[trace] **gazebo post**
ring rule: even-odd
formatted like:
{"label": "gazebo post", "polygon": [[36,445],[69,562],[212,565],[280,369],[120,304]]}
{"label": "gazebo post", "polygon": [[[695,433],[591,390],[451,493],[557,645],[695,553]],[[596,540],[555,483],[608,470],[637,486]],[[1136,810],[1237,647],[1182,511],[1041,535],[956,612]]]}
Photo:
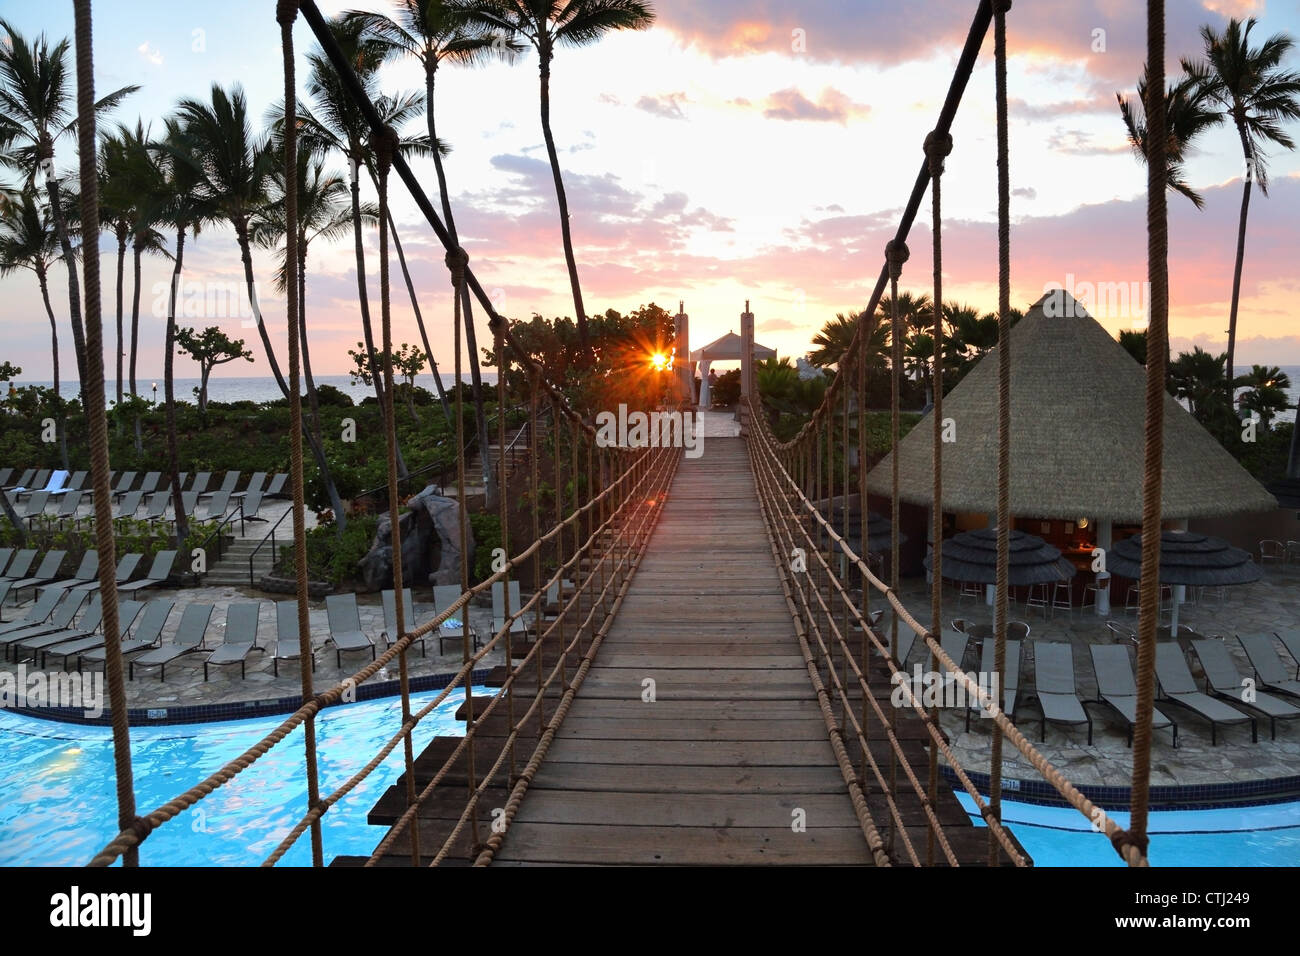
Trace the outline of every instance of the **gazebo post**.
{"label": "gazebo post", "polygon": [[699,369],[701,377],[701,388],[699,402],[700,407],[707,410],[711,407],[711,390],[709,381],[712,359],[705,359],[699,362]]}
{"label": "gazebo post", "polygon": [[[986,584],[986,593],[985,598],[987,606],[994,607],[996,603],[996,584]],[[997,516],[995,511],[988,514],[987,524],[987,528],[995,530],[997,525]]]}
{"label": "gazebo post", "polygon": [[[1112,546],[1113,528],[1112,519],[1106,518],[1098,520],[1097,529],[1097,547],[1102,550],[1104,555],[1108,555]],[[1098,616],[1110,616],[1110,578],[1106,578],[1104,588],[1097,589],[1095,604],[1095,611]],[[1109,570],[1107,565],[1103,570]]]}
{"label": "gazebo post", "polygon": [[[1185,601],[1186,593],[1186,585],[1178,584],[1173,587],[1173,592],[1170,633],[1171,637],[1176,638],[1177,633],[1180,604]],[[1188,520],[1184,518],[1174,521],[1174,530],[1186,532],[1188,528]],[[1159,595],[1157,595],[1157,606],[1158,608]]]}

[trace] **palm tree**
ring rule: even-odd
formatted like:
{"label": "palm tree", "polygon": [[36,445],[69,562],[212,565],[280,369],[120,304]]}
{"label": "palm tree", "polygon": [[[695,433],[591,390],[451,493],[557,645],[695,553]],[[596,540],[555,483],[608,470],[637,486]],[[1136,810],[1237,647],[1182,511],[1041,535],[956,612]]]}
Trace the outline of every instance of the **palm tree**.
{"label": "palm tree", "polygon": [[218,84],[213,84],[209,103],[187,97],[178,103],[176,122],[182,128],[186,152],[200,175],[200,187],[211,204],[216,217],[232,224],[240,251],[249,300],[272,373],[282,394],[289,397],[288,384],[281,371],[257,303],[250,234],[253,217],[270,201],[268,193],[275,159],[263,138],[254,133],[243,88],[237,85],[229,93]]}
{"label": "palm tree", "polygon": [[1141,365],[1145,366],[1146,360],[1147,335],[1145,331],[1139,330],[1121,330],[1118,335],[1118,343]]}
{"label": "palm tree", "polygon": [[115,171],[122,181],[118,188],[131,197],[129,210],[133,274],[130,346],[128,368],[129,391],[133,395],[139,395],[136,375],[139,350],[139,317],[142,280],[142,259],[145,254],[156,254],[171,259],[171,254],[167,251],[165,237],[154,227],[162,218],[165,207],[173,198],[158,160],[156,144],[152,141],[149,129],[139,119],[133,129],[119,124],[117,136],[123,158],[120,168]]}
{"label": "palm tree", "polygon": [[554,180],[561,223],[561,233],[570,281],[581,348],[589,353],[590,342],[571,236],[568,205],[551,125],[550,110],[550,73],[556,46],[588,46],[612,31],[645,29],[651,25],[655,15],[650,5],[639,0],[494,0],[481,17],[511,37],[523,37],[539,54],[541,125]]}
{"label": "palm tree", "polygon": [[1191,353],[1181,353],[1169,366],[1169,383],[1175,396],[1188,402],[1189,411],[1204,424],[1223,407],[1222,402],[1224,395],[1221,387],[1222,373],[1226,355],[1213,355],[1196,346]]}
{"label": "palm tree", "polygon": [[1288,375],[1275,366],[1271,367],[1255,364],[1249,373],[1238,377],[1234,382],[1235,386],[1250,389],[1242,397],[1241,403],[1243,408],[1257,413],[1262,424],[1267,428],[1275,414],[1288,408],[1287,390],[1291,389],[1291,382]]}
{"label": "palm tree", "polygon": [[1295,43],[1287,34],[1275,34],[1257,48],[1250,48],[1250,34],[1257,21],[1252,17],[1243,24],[1233,17],[1221,35],[1207,24],[1200,29],[1204,47],[1204,61],[1182,61],[1183,70],[1200,85],[1205,96],[1233,121],[1238,133],[1246,167],[1239,220],[1225,366],[1226,387],[1230,406],[1234,377],[1235,344],[1249,202],[1253,182],[1258,181],[1261,191],[1267,197],[1268,177],[1263,146],[1274,143],[1290,151],[1295,145],[1280,123],[1300,118],[1300,74],[1279,67]]}
{"label": "palm tree", "polygon": [[[484,15],[490,11],[486,3],[443,0],[398,0],[396,17],[354,10],[344,15],[344,21],[360,27],[364,34],[380,45],[385,57],[413,56],[419,60],[425,72],[426,114],[429,142],[438,142],[435,113],[435,89],[437,70],[443,62],[470,66],[484,61],[493,54],[508,55],[523,48],[493,32]],[[466,289],[461,302],[480,447],[488,447],[488,429],[471,297]],[[410,281],[395,226],[390,217],[395,246],[407,280],[412,303],[445,414],[450,421],[450,410]],[[440,149],[433,154],[444,220],[453,245],[460,245]],[[488,455],[481,456],[485,486],[491,501],[495,478]]]}
{"label": "palm tree", "polygon": [[[848,315],[837,313],[834,319],[827,322],[811,341],[817,347],[808,357],[810,363],[824,369],[838,366],[849,346],[861,320],[862,313],[852,313]],[[889,323],[883,319],[878,321],[866,346],[868,357],[868,374],[885,371],[888,365]]]}
{"label": "palm tree", "polygon": [[[933,308],[929,294],[923,293],[918,296],[904,290],[898,294],[898,316],[903,329],[917,331],[932,327],[933,319]],[[882,319],[892,319],[894,306],[891,296],[884,296],[880,299],[878,310]]]}
{"label": "palm tree", "polygon": [[[57,324],[49,296],[48,270],[59,254],[59,241],[52,224],[43,214],[33,188],[22,192],[17,199],[9,198],[0,199],[0,277],[21,269],[29,270],[36,276],[51,329],[53,373],[53,392],[58,402],[60,384],[59,351]],[[61,416],[55,416],[63,464],[67,469],[68,461],[65,432]]]}
{"label": "palm tree", "polygon": [[[307,56],[311,67],[307,85],[312,104],[311,109],[300,109],[300,133],[309,148],[323,152],[338,151],[350,165],[354,244],[357,270],[358,301],[366,349],[372,369],[371,377],[380,408],[384,409],[383,388],[368,301],[360,195],[360,170],[366,167],[373,181],[376,176],[370,144],[370,125],[352,99],[325,53],[318,49]],[[365,35],[359,21],[334,20],[330,25],[335,38],[376,107],[383,125],[399,129],[426,108],[423,94],[407,93],[394,97],[373,95],[379,69],[387,48]],[[431,141],[422,135],[402,138],[399,148],[405,155],[424,155],[432,150]],[[399,449],[398,456],[399,473],[405,477],[406,467]]]}
{"label": "palm tree", "polygon": [[[1198,210],[1203,207],[1204,199],[1184,178],[1184,163],[1191,150],[1194,140],[1205,130],[1222,122],[1223,115],[1212,108],[1204,85],[1190,75],[1169,84],[1165,97],[1166,127],[1167,188],[1186,196]],[[1145,164],[1148,152],[1145,102],[1148,94],[1148,72],[1145,68],[1138,83],[1136,101],[1132,102],[1116,92],[1121,117],[1126,127],[1129,142],[1136,156]]]}
{"label": "palm tree", "polygon": [[[43,33],[30,42],[7,21],[0,18],[0,27],[7,35],[7,43],[0,43],[0,115],[4,116],[4,137],[11,145],[0,153],[0,162],[22,174],[24,185],[34,185],[39,171],[44,177],[54,226],[67,272],[70,316],[81,388],[85,385],[85,334],[81,312],[80,289],[73,247],[54,160],[55,146],[64,134],[75,133],[75,101],[66,64],[70,46],[66,38],[51,46]],[[140,87],[131,85],[104,96],[95,105],[96,114],[107,112]]]}
{"label": "palm tree", "polygon": [[102,135],[99,156],[99,194],[102,226],[113,233],[117,243],[116,293],[116,401],[119,406],[123,401],[124,363],[125,355],[123,321],[124,270],[127,245],[131,235],[133,197],[127,187],[129,178],[125,173],[126,158],[124,143],[109,131]]}

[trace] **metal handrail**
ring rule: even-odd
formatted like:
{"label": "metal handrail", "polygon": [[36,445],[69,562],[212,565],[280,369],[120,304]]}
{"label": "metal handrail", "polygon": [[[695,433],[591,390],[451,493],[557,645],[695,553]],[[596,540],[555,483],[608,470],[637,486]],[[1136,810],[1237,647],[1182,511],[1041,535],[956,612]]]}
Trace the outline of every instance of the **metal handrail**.
{"label": "metal handrail", "polygon": [[256,587],[254,568],[255,559],[269,540],[273,550],[275,546],[275,531],[285,519],[294,512],[292,507],[281,514],[263,538],[249,555],[249,568],[250,586]]}
{"label": "metal handrail", "polygon": [[[206,560],[206,557],[209,553],[209,545],[215,538],[217,555],[215,560],[220,561],[224,555],[224,539],[221,531],[229,525],[232,529],[232,539],[233,537],[233,524],[241,515],[240,508],[232,508],[232,510],[223,517],[216,527],[202,542],[199,546],[205,556],[205,567],[204,574],[208,573],[208,568],[212,562]],[[196,581],[199,575],[195,573]]]}

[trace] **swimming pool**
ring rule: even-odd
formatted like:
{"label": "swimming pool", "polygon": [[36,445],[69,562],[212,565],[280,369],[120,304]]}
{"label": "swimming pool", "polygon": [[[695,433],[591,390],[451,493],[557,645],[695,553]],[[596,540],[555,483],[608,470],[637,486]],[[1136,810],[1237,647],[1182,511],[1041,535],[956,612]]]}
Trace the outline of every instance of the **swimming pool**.
{"label": "swimming pool", "polygon": [[[0,865],[82,866],[118,832],[111,729],[104,727],[65,724],[0,710]],[[241,775],[153,833],[141,848],[142,866],[248,866],[260,864],[307,811],[301,727]],[[235,721],[131,728],[137,810],[145,814],[185,790],[248,748],[284,718],[278,717]],[[316,720],[321,793],[326,795],[362,767],[401,725],[400,699],[388,698],[326,708]],[[321,819],[326,863],[340,854],[369,854],[385,833],[383,828],[366,825],[366,816],[380,795],[403,771],[403,749],[400,744],[383,764]],[[465,725],[453,715],[464,700],[464,690],[456,690],[418,725],[415,751],[435,735],[461,735]],[[280,865],[311,865],[310,836],[305,834],[288,852]],[[413,710],[430,702],[438,691],[411,695]],[[494,689],[474,687],[475,696],[492,696]]]}
{"label": "swimming pool", "polygon": [[[1259,806],[1197,810],[1153,810],[1149,816],[1149,857],[1153,866],[1300,866],[1300,801]],[[1042,806],[1003,800],[1003,821],[1012,825],[1015,836],[1040,867],[1080,867],[1125,866],[1105,836],[1092,830],[1089,821],[1072,808]],[[977,826],[985,825],[975,812],[974,801],[962,790],[956,795]],[[1108,813],[1122,827],[1129,825],[1129,812]]]}

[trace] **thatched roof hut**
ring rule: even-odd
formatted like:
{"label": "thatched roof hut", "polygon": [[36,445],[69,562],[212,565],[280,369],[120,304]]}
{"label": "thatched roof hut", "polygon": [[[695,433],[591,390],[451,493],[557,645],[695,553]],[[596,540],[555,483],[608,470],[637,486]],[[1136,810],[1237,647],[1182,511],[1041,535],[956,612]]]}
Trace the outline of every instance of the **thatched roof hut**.
{"label": "thatched roof hut", "polygon": [[[1051,317],[1043,312],[1049,296],[1041,298],[1011,332],[1011,512],[1015,515],[1073,520],[1081,517],[1125,523],[1141,521],[1142,504],[1145,398],[1145,370],[1067,293],[1061,292],[1066,308],[1051,310],[1067,317]],[[1278,502],[1172,396],[1165,395],[1163,516],[1172,520],[1274,510]],[[955,423],[955,441],[942,445],[944,477],[943,508],[951,512],[992,512],[997,505],[998,360],[995,348],[944,398],[943,415]],[[932,483],[932,429],[929,414],[900,442],[900,497],[920,506],[930,504]],[[890,494],[892,451],[867,475],[870,493]]]}

